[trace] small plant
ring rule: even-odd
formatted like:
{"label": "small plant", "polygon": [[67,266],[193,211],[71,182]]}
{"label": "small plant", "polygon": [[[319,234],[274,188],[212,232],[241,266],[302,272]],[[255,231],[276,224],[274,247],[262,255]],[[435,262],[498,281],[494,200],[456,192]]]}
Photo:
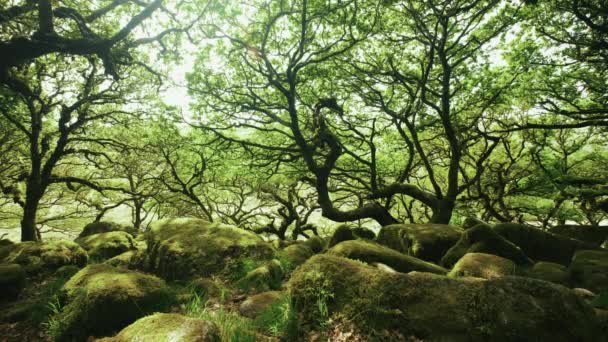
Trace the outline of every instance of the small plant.
{"label": "small plant", "polygon": [[314,322],[321,327],[325,327],[329,319],[329,302],[334,296],[332,289],[332,282],[320,272],[311,272],[305,275],[305,278],[307,286],[299,290],[302,294],[301,298],[304,298],[304,302],[295,304],[302,305],[307,310],[313,322]]}
{"label": "small plant", "polygon": [[244,258],[240,259],[233,269],[228,278],[232,281],[237,281],[242,278],[250,272],[260,266],[261,264],[260,262],[254,259],[250,258]]}
{"label": "small plant", "polygon": [[254,321],[254,325],[259,329],[271,335],[278,337],[282,337],[291,340],[297,336],[297,319],[296,312],[293,307],[289,296],[284,296],[274,302],[259,315]]}

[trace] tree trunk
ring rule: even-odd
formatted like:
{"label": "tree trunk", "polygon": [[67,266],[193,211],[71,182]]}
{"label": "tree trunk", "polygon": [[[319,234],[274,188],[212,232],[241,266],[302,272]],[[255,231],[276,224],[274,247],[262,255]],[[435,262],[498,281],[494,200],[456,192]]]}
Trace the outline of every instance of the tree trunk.
{"label": "tree trunk", "polygon": [[433,214],[431,218],[430,223],[449,224],[455,205],[455,201],[447,199],[441,199],[437,207],[433,209]]}
{"label": "tree trunk", "polygon": [[37,213],[38,205],[40,198],[27,196],[25,205],[23,213],[23,217],[21,223],[21,241],[38,241],[39,237],[37,233],[36,224],[36,217]]}
{"label": "tree trunk", "polygon": [[139,231],[142,223],[142,217],[141,219],[142,213],[142,206],[143,206],[141,202],[135,199],[134,204],[134,217],[133,224],[136,231]]}

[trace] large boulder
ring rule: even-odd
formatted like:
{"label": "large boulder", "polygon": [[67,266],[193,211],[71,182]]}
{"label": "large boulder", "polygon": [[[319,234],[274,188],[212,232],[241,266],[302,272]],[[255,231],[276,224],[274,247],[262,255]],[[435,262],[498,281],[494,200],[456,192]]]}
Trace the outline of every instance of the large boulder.
{"label": "large boulder", "polygon": [[145,250],[129,250],[129,251],[122,253],[107,260],[103,263],[105,263],[115,267],[119,267],[134,270],[145,270],[146,254]]}
{"label": "large boulder", "polygon": [[322,238],[318,236],[312,236],[303,242],[304,244],[310,248],[313,252],[314,253],[319,253],[323,251],[327,246],[327,239]]}
{"label": "large boulder", "polygon": [[447,250],[453,246],[459,239],[464,231],[461,228],[453,226],[441,224],[395,224],[382,227],[377,238],[377,242],[403,253],[428,261],[438,263]]}
{"label": "large boulder", "polygon": [[89,336],[104,336],[121,329],[139,318],[159,310],[163,310],[169,301],[169,293],[164,281],[154,276],[134,271],[117,268],[104,264],[95,264],[86,267],[78,272],[63,286],[60,297],[63,304],[63,310],[52,317],[57,327],[55,334],[58,341],[84,341]]}
{"label": "large boulder", "polygon": [[22,265],[27,273],[37,273],[47,271],[53,271],[61,266],[70,265],[75,265],[81,267],[85,266],[88,260],[88,256],[85,250],[76,243],[68,240],[51,240],[43,242],[24,242],[0,248],[0,262],[7,263],[16,263]]}
{"label": "large boulder", "polygon": [[188,342],[220,342],[220,332],[215,323],[199,319],[187,317],[179,314],[171,313],[157,313],[142,318],[120,331],[116,336],[99,340],[99,342],[140,342],[145,341]]}
{"label": "large boulder", "polygon": [[597,293],[608,290],[608,251],[585,250],[581,250],[576,252],[568,269],[573,286],[585,288]]}
{"label": "large boulder", "polygon": [[18,264],[0,264],[0,300],[11,300],[16,298],[22,290],[25,284],[25,273],[22,267]]}
{"label": "large boulder", "polygon": [[111,258],[121,254],[125,252],[137,249],[132,235],[123,231],[113,231],[109,232],[101,233],[86,236],[81,238],[77,238],[75,241],[85,249],[91,258],[96,259],[103,260]]}
{"label": "large boulder", "polygon": [[304,262],[315,254],[312,250],[307,244],[303,243],[296,243],[286,247],[279,252],[279,257],[280,256],[286,260],[294,267],[298,266]]}
{"label": "large boulder", "polygon": [[351,240],[342,242],[331,248],[327,252],[327,254],[339,256],[351,259],[358,260],[368,263],[380,263],[388,266],[396,271],[405,273],[413,271],[418,271],[442,274],[446,274],[447,270],[442,267],[408,255],[403,254],[395,250],[373,242],[364,240]]}
{"label": "large boulder", "polygon": [[532,265],[532,262],[520,248],[494,232],[493,229],[485,225],[478,225],[465,231],[460,238],[457,243],[448,250],[441,260],[441,265],[450,268],[467,253],[483,253],[495,255],[512,260],[519,265]]}
{"label": "large boulder", "polygon": [[566,267],[560,264],[548,262],[541,262],[534,263],[534,266],[524,272],[525,276],[555,283],[563,285],[569,285],[569,275]]}
{"label": "large boulder", "polygon": [[132,227],[130,227],[113,222],[103,221],[96,221],[88,224],[84,227],[82,231],[77,238],[81,238],[95,234],[104,233],[118,231],[124,231],[129,233],[132,235],[137,235],[137,231]]}
{"label": "large boulder", "polygon": [[608,237],[608,226],[582,225],[559,225],[550,229],[550,232],[559,235],[593,244],[599,247]]}
{"label": "large boulder", "polygon": [[448,276],[453,277],[475,277],[488,279],[492,279],[507,276],[517,275],[518,271],[517,267],[513,261],[499,256],[482,253],[467,253],[454,265],[453,269],[449,272]]}
{"label": "large boulder", "polygon": [[255,318],[265,310],[271,305],[284,296],[284,293],[279,291],[267,291],[249,297],[239,305],[239,312],[244,316],[250,318]]}
{"label": "large boulder", "polygon": [[276,290],[280,289],[284,275],[284,271],[282,266],[278,260],[271,260],[271,261],[250,271],[243,277],[237,281],[235,286],[247,292],[254,293],[271,290]]}
{"label": "large boulder", "polygon": [[147,235],[147,242],[148,268],[157,274],[167,279],[187,279],[199,276],[208,276],[225,273],[230,274],[240,267],[240,263],[243,258],[258,260],[269,260],[274,256],[275,250],[271,245],[265,242],[255,233],[232,226],[208,222],[200,219],[181,218],[160,221],[153,223]]}
{"label": "large boulder", "polygon": [[411,340],[438,341],[596,341],[601,340],[598,324],[592,308],[567,288],[538,280],[520,277],[506,277],[489,280],[480,280],[476,278],[453,278],[425,273],[404,274],[384,272],[359,262],[331,255],[316,255],[294,272],[289,284],[289,292],[303,324],[341,324],[341,318],[356,318],[358,328],[369,336],[368,340],[379,340],[377,333],[387,336],[387,332],[395,336],[404,336]]}
{"label": "large boulder", "polygon": [[347,224],[341,224],[336,227],[329,241],[328,246],[330,248],[343,241],[353,240],[357,239],[353,232],[353,227]]}
{"label": "large boulder", "polygon": [[536,261],[546,261],[558,263],[564,265],[568,265],[576,250],[583,249],[592,249],[597,247],[595,245],[576,240],[544,231],[528,225],[512,223],[502,223],[494,226],[493,229],[499,235],[521,248],[527,256]]}

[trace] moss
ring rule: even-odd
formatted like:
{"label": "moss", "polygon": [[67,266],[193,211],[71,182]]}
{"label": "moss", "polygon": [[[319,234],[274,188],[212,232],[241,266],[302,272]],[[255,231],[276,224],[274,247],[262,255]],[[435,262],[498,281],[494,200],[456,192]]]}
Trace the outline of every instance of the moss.
{"label": "moss", "polygon": [[123,231],[110,231],[112,232],[99,233],[76,239],[75,242],[81,245],[88,253],[91,258],[99,260],[108,259],[128,251],[136,249],[134,240],[132,235]]}
{"label": "moss", "polygon": [[475,277],[489,279],[497,278],[505,276],[516,275],[518,274],[518,270],[515,264],[510,260],[499,256],[481,253],[467,253],[454,265],[453,269],[449,272],[448,276],[453,277]]}
{"label": "moss", "polygon": [[219,329],[214,323],[199,319],[191,318],[181,315],[173,313],[158,313],[142,318],[125,328],[113,338],[107,338],[99,341],[113,342],[158,341],[210,342],[220,342]]}
{"label": "moss", "polygon": [[285,248],[277,253],[282,257],[289,261],[295,268],[306,261],[306,260],[314,255],[314,253],[308,245],[303,243],[296,243]]}
{"label": "moss", "polygon": [[274,255],[275,249],[254,233],[231,226],[212,223],[197,219],[172,219],[157,222],[153,224],[147,236],[148,246],[148,262],[147,267],[166,279],[187,279],[197,276],[209,276],[219,274],[228,275],[234,271],[233,267],[238,267],[241,259],[250,258],[257,260],[270,260]]}
{"label": "moss", "polygon": [[362,331],[370,335],[369,340],[379,339],[374,333],[385,331],[411,336],[420,340],[439,341],[526,341],[532,338],[539,341],[597,341],[598,326],[592,308],[566,288],[537,280],[518,277],[506,277],[483,281],[477,281],[460,278],[456,279],[427,273],[404,274],[383,272],[359,262],[331,255],[316,255],[295,271],[289,283],[289,291],[302,324],[311,324],[315,319],[317,296],[320,289],[329,294],[326,298],[327,311],[333,322],[344,321],[355,322]]}
{"label": "moss", "polygon": [[403,253],[428,261],[438,263],[447,250],[456,243],[463,233],[462,229],[454,226],[438,224],[396,224],[386,226],[381,229],[377,238],[377,242]]}
{"label": "moss", "polygon": [[10,241],[12,240],[6,239],[0,239],[0,247],[9,246],[14,245],[14,242]]}
{"label": "moss", "polygon": [[601,292],[608,289],[608,251],[582,250],[576,252],[568,269],[568,270],[573,286],[585,288],[595,292]]}
{"label": "moss", "polygon": [[467,217],[462,224],[462,226],[464,229],[468,229],[480,224],[484,225],[488,225],[487,223],[480,219],[473,217]]}
{"label": "moss", "polygon": [[511,223],[498,224],[493,227],[494,231],[501,236],[521,248],[526,255],[536,261],[546,261],[558,263],[567,266],[570,262],[575,251],[579,249],[593,249],[597,246],[580,241],[547,232],[527,225]]}
{"label": "moss", "polygon": [[341,224],[336,227],[329,242],[328,247],[329,248],[330,248],[341,242],[351,240],[355,240],[356,238],[354,234],[350,225],[345,224]]}
{"label": "moss", "polygon": [[541,261],[534,264],[532,268],[525,270],[524,275],[528,277],[547,281],[563,285],[569,285],[569,277],[566,266],[561,265],[556,263],[546,262]]}
{"label": "moss", "polygon": [[261,293],[250,296],[244,301],[243,301],[239,307],[239,312],[244,316],[250,318],[255,318],[260,314],[274,302],[280,299],[285,293],[278,291],[267,291]]}
{"label": "moss", "polygon": [[326,240],[318,236],[312,236],[304,242],[305,245],[309,247],[312,251],[314,254],[319,253],[326,249],[327,242]]}
{"label": "moss", "polygon": [[142,250],[130,250],[115,256],[105,261],[106,264],[116,267],[124,268],[134,270],[145,270],[146,253]]}
{"label": "moss", "polygon": [[441,260],[441,264],[445,267],[451,267],[461,258],[467,253],[485,253],[500,256],[511,260],[519,265],[532,265],[532,262],[519,247],[495,233],[491,227],[484,225],[479,225],[465,231],[460,238],[457,243],[448,250]]}
{"label": "moss", "polygon": [[355,237],[361,239],[373,240],[377,237],[373,230],[363,227],[356,227],[352,229],[352,231]]}
{"label": "moss", "polygon": [[0,264],[0,299],[7,299],[11,300],[16,298],[22,290],[25,285],[25,272],[22,267],[18,264]]}
{"label": "moss", "polygon": [[211,278],[200,277],[191,281],[189,284],[190,287],[195,293],[204,298],[216,298],[220,297],[221,293],[221,288],[216,281]]}
{"label": "moss", "polygon": [[608,226],[579,225],[559,225],[550,229],[550,232],[559,235],[577,240],[583,241],[594,245],[598,247],[608,238]]}
{"label": "moss", "polygon": [[439,266],[416,258],[411,256],[400,253],[392,249],[370,241],[360,240],[351,240],[342,242],[328,250],[326,254],[336,255],[369,263],[382,263],[400,272],[421,271],[440,274],[446,274],[447,270]]}
{"label": "moss", "polygon": [[84,268],[72,277],[63,287],[61,297],[62,309],[50,319],[56,327],[53,332],[57,341],[83,340],[87,336],[103,336],[122,328],[139,318],[160,309],[164,309],[169,300],[169,293],[164,281],[154,276],[101,264],[95,264]]}
{"label": "moss", "polygon": [[282,280],[284,276],[284,271],[279,261],[277,260],[272,260],[264,265],[256,268],[237,281],[235,286],[247,292],[259,292],[271,290],[276,290],[280,288]]}
{"label": "moss", "polygon": [[81,238],[92,235],[102,233],[112,232],[117,231],[123,231],[128,233],[132,235],[137,235],[137,231],[132,227],[130,227],[112,222],[102,221],[95,221],[97,222],[92,222],[88,224],[84,227],[82,232],[80,233],[78,237]]}
{"label": "moss", "polygon": [[4,247],[8,250],[3,251],[4,255],[2,262],[7,263],[17,263],[23,266],[27,273],[37,273],[43,271],[54,270],[65,265],[74,265],[82,267],[88,262],[88,256],[84,249],[74,242],[65,240],[51,240],[44,242],[24,242]]}

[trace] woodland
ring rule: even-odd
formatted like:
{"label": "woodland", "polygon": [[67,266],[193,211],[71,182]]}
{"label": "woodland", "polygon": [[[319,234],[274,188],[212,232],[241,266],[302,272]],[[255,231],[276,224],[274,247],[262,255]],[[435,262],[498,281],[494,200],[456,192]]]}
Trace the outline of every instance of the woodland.
{"label": "woodland", "polygon": [[608,166],[608,2],[597,0],[0,0],[0,341],[608,341]]}

